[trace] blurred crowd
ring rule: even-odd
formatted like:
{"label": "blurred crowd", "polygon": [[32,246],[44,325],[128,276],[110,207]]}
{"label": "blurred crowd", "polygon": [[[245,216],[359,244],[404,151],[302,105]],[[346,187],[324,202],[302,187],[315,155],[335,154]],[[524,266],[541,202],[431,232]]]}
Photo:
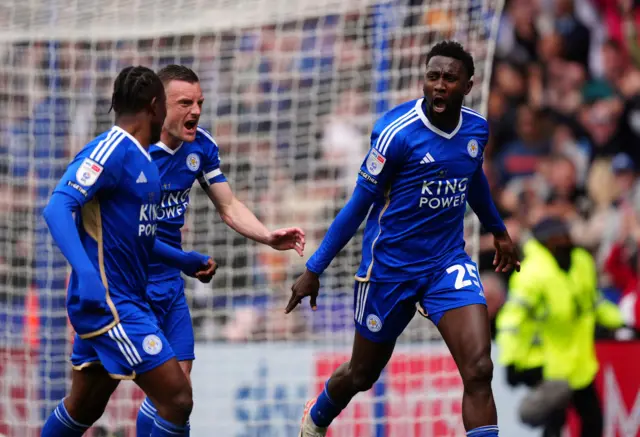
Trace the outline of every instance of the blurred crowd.
{"label": "blurred crowd", "polygon": [[[420,84],[427,48],[441,38],[458,38],[472,50],[478,65],[477,88],[468,104],[480,110],[482,73],[490,52],[486,38],[493,20],[476,14],[477,2],[471,0],[468,7],[449,1],[404,0],[390,19],[393,32],[387,33],[391,74],[385,89],[380,89],[375,14],[370,10],[247,29],[126,41],[59,42],[33,41],[0,46],[4,68],[0,70],[0,232],[0,315],[20,314],[37,272],[45,276],[66,269],[38,250],[39,212],[69,160],[90,138],[111,126],[110,95],[113,77],[124,66],[136,63],[158,68],[169,63],[186,63],[199,74],[206,99],[200,125],[212,130],[220,147],[223,169],[237,194],[270,226],[300,225],[307,232],[307,254],[311,254],[354,186],[357,170],[368,147],[368,137],[381,96],[389,106],[420,96]],[[570,222],[574,238],[597,257],[602,286],[612,300],[635,295],[640,264],[636,255],[640,232],[640,193],[635,180],[640,166],[640,41],[637,34],[640,9],[634,0],[507,0],[499,25],[487,111],[491,132],[485,165],[495,199],[514,239],[525,239],[531,226],[547,214],[560,215]],[[286,319],[280,314],[292,279],[304,266],[303,260],[257,246],[234,234],[218,219],[206,196],[194,187],[184,238],[188,247],[212,254],[221,267],[212,285],[189,284],[196,331],[199,339],[235,341],[315,337],[350,340],[352,325],[352,275],[359,263],[360,237],[344,249],[325,276],[319,312],[311,319],[304,311]],[[478,247],[486,292],[493,314],[507,297],[506,277],[490,273],[493,246],[489,235],[482,234]],[[408,337],[425,338],[424,323]]]}
{"label": "blurred crowd", "polygon": [[[512,235],[521,241],[528,238],[529,229],[547,215],[559,216],[569,223],[574,242],[588,249],[594,256],[598,265],[600,286],[609,298],[618,303],[622,298],[628,323],[634,324],[635,320],[629,299],[635,300],[639,267],[637,253],[640,234],[640,194],[637,176],[640,165],[640,44],[637,31],[640,27],[640,7],[632,0],[573,0],[537,1],[513,0],[507,3],[498,38],[487,114],[491,127],[491,141],[486,156],[486,169],[495,199]],[[493,247],[487,235],[481,239],[481,270],[490,268]],[[491,280],[496,285],[496,307],[504,294],[503,283]]]}

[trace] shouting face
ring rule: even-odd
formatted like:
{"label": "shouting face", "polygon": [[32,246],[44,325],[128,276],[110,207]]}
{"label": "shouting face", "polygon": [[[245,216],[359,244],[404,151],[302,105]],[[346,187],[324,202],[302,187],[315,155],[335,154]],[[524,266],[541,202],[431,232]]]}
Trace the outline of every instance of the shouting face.
{"label": "shouting face", "polygon": [[184,81],[174,80],[165,85],[166,96],[167,100],[167,114],[164,125],[164,130],[168,132],[171,136],[185,142],[190,142],[194,141],[204,99],[199,82],[192,83]]}
{"label": "shouting face", "polygon": [[438,114],[449,115],[457,117],[461,107],[465,95],[469,93],[473,84],[466,71],[463,62],[457,59],[443,56],[435,56],[429,60],[425,74],[423,90],[428,107],[429,112],[433,114]]}

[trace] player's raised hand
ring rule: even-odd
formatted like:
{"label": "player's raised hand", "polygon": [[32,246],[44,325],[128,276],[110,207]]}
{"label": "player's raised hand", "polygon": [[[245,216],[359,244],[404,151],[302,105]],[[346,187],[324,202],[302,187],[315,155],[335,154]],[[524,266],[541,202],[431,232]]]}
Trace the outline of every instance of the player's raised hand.
{"label": "player's raised hand", "polygon": [[507,231],[503,233],[494,235],[494,244],[496,251],[493,263],[495,267],[495,272],[508,272],[514,268],[518,273],[520,270],[520,257],[518,247],[511,239]]}
{"label": "player's raised hand", "polygon": [[305,234],[300,228],[294,227],[292,228],[284,228],[273,231],[269,235],[266,242],[269,246],[277,250],[288,250],[293,249],[302,257],[305,244]]}
{"label": "player's raised hand", "polygon": [[199,280],[200,282],[205,283],[209,283],[212,279],[215,274],[218,267],[217,263],[211,258],[208,258],[207,263],[203,265],[201,269],[195,272],[195,278]]}
{"label": "player's raised hand", "polygon": [[310,305],[314,312],[317,308],[316,300],[319,293],[319,278],[317,274],[307,270],[302,274],[300,275],[291,288],[292,294],[285,311],[285,315],[289,313],[299,305],[305,297],[310,297]]}

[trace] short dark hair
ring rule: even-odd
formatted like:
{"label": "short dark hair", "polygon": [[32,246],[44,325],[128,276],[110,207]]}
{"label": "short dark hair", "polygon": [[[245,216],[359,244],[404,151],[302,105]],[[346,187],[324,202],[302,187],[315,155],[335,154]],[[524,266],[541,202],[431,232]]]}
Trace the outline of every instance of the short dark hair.
{"label": "short dark hair", "polygon": [[473,77],[475,73],[475,68],[472,55],[467,51],[464,48],[461,44],[455,41],[442,41],[433,46],[427,54],[426,63],[427,65],[431,59],[436,56],[441,56],[456,59],[462,62],[464,66],[469,78]]}
{"label": "short dark hair", "polygon": [[140,112],[152,104],[153,99],[162,96],[164,92],[164,88],[162,83],[156,73],[152,70],[143,66],[130,66],[123,69],[118,75],[114,83],[112,96],[111,107],[117,115],[130,114],[135,114]]}
{"label": "short dark hair", "polygon": [[174,80],[182,81],[190,83],[198,83],[199,79],[196,73],[191,69],[183,65],[171,64],[164,67],[158,71],[158,75],[163,84],[167,85],[166,84]]}

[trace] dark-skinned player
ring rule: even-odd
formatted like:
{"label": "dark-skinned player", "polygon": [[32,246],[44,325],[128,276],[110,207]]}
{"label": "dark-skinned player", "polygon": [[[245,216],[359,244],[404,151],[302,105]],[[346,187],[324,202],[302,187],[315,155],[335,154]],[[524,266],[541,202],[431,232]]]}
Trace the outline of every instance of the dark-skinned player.
{"label": "dark-skinned player", "polygon": [[494,234],[496,251],[494,262],[497,271],[519,270],[519,255],[491,198],[488,183],[483,171],[483,152],[488,140],[488,124],[482,116],[461,104],[473,85],[474,65],[472,57],[458,42],[444,41],[435,45],[428,53],[424,81],[424,97],[396,106],[376,122],[371,137],[371,148],[360,169],[356,187],[350,200],[336,217],[319,248],[306,264],[307,270],[295,281],[286,313],[291,312],[306,296],[315,310],[319,287],[319,277],[337,254],[352,237],[368,213],[364,235],[362,260],[355,279],[354,313],[356,329],[351,359],[337,368],[327,382],[322,393],[306,405],[299,437],[320,437],[325,435],[329,426],[356,394],[371,388],[390,359],[397,339],[418,310],[438,327],[458,367],[464,386],[462,405],[463,423],[469,437],[498,437],[497,415],[491,387],[493,368],[490,352],[491,344],[489,322],[483,290],[475,264],[464,250],[464,216],[467,202],[478,216],[483,226]]}
{"label": "dark-skinned player", "polygon": [[71,359],[73,366],[71,390],[51,414],[42,430],[42,437],[80,437],[101,416],[112,393],[123,379],[134,380],[159,408],[149,435],[155,437],[185,435],[192,406],[192,391],[169,343],[157,324],[147,300],[148,265],[151,254],[190,275],[213,274],[210,257],[193,252],[186,253],[156,239],[157,212],[161,197],[161,182],[157,167],[148,152],[149,146],[159,140],[166,114],[166,97],[161,79],[149,68],[132,66],[122,70],[114,82],[112,105],[115,115],[114,126],[87,144],[72,161],[55,189],[43,214],[54,240],[72,267],[66,304],[70,322],[76,332]]}

